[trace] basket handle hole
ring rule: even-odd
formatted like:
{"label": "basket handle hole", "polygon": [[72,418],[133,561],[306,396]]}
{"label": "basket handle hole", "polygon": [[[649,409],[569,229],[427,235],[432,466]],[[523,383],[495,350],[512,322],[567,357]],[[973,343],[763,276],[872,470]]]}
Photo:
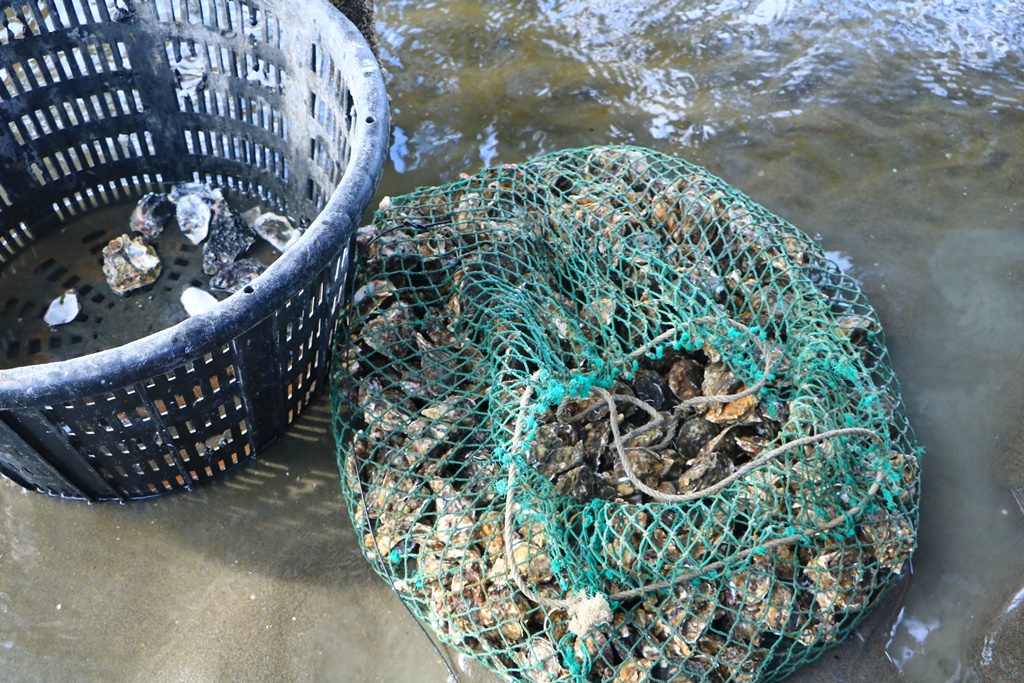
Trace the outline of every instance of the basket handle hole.
{"label": "basket handle hole", "polygon": [[246,285],[243,290],[245,294],[251,294],[255,292],[254,288],[250,285]]}
{"label": "basket handle hole", "polygon": [[366,124],[371,124],[375,122],[375,120],[376,120],[374,116],[367,116],[365,120]]}

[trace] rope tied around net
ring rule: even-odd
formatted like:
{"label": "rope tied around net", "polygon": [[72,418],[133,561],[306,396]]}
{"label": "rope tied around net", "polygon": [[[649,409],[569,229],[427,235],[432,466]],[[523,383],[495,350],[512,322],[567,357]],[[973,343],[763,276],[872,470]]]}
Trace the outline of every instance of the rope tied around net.
{"label": "rope tied around net", "polygon": [[[519,406],[519,416],[516,422],[510,453],[509,470],[504,509],[504,519],[503,536],[506,561],[513,579],[519,589],[527,598],[536,603],[548,607],[566,610],[570,615],[569,630],[577,636],[582,637],[602,624],[607,623],[612,617],[611,608],[606,597],[598,593],[591,595],[584,591],[571,595],[569,599],[548,598],[537,593],[526,582],[514,557],[512,538],[512,530],[514,522],[514,487],[517,468],[513,457],[522,447],[524,416],[534,390],[532,386],[528,386],[521,394]],[[541,375],[539,370],[531,378],[535,380]]]}

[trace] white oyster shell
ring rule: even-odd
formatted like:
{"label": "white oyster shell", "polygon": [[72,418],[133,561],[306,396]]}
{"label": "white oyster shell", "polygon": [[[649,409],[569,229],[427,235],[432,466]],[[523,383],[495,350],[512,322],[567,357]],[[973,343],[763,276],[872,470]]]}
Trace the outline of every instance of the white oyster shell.
{"label": "white oyster shell", "polygon": [[80,307],[77,295],[73,289],[69,289],[63,294],[51,302],[44,316],[44,321],[51,326],[59,325],[68,323],[74,320],[80,311]]}
{"label": "white oyster shell", "polygon": [[180,300],[182,304],[189,316],[194,316],[205,312],[213,308],[218,303],[218,299],[208,292],[202,289],[192,286],[184,289],[181,295]]}

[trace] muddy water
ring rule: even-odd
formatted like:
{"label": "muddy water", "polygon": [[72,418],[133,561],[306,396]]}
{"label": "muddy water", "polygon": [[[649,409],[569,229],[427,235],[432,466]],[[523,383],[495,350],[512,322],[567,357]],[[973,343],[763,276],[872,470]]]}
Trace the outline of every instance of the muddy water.
{"label": "muddy water", "polygon": [[[1012,492],[1024,489],[1024,205],[1024,10],[1019,3],[946,0],[825,2],[810,1],[468,1],[378,0],[378,26],[395,116],[395,140],[380,194],[401,194],[419,185],[446,182],[486,164],[517,162],[554,149],[610,142],[641,144],[700,163],[810,234],[849,266],[881,316],[912,423],[925,449],[920,545],[911,576],[848,642],[791,679],[798,681],[953,683],[1024,681],[1024,515]],[[417,626],[363,561],[340,499],[323,402],[265,458],[225,481],[190,494],[120,507],[67,504],[0,484],[0,662],[5,680],[105,681],[315,680],[320,681],[445,681],[449,674]],[[458,681],[491,682],[494,677],[450,656]]]}

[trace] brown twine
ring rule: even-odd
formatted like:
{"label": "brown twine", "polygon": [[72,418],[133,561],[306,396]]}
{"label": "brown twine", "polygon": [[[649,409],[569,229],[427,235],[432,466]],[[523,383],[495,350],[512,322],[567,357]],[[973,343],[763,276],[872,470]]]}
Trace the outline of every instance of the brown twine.
{"label": "brown twine", "polygon": [[753,470],[763,466],[775,458],[797,448],[829,439],[852,435],[857,435],[882,440],[875,432],[864,428],[842,428],[796,439],[773,449],[739,468],[735,472],[716,483],[698,491],[685,494],[667,494],[646,485],[636,475],[625,451],[624,442],[619,433],[618,417],[613,396],[603,388],[597,387],[596,391],[604,398],[609,407],[609,420],[615,447],[622,467],[627,477],[634,487],[658,501],[666,503],[679,503],[692,501],[715,493],[731,484]]}
{"label": "brown twine", "polygon": [[[651,448],[656,451],[665,449],[671,441],[682,416],[697,406],[715,403],[728,403],[739,400],[756,393],[767,384],[774,362],[771,355],[771,350],[755,335],[754,340],[762,352],[765,362],[761,378],[751,385],[736,393],[694,397],[683,401],[675,407],[671,421],[664,437],[660,442]],[[646,411],[653,418],[650,422],[629,432],[624,439],[627,442],[633,438],[658,427],[665,423],[664,417],[646,402],[630,395],[614,394],[615,400],[629,403]],[[571,424],[582,421],[604,406],[597,401],[579,413],[568,417],[564,416],[564,409],[572,397],[565,397],[556,410],[556,419],[563,424]],[[636,359],[660,344],[668,340],[678,332],[678,328],[671,328],[630,354],[629,358]],[[720,321],[720,318],[704,317],[691,320],[688,324],[691,328],[697,324],[704,324]],[[749,327],[727,318],[725,321],[742,332],[749,333]]]}

